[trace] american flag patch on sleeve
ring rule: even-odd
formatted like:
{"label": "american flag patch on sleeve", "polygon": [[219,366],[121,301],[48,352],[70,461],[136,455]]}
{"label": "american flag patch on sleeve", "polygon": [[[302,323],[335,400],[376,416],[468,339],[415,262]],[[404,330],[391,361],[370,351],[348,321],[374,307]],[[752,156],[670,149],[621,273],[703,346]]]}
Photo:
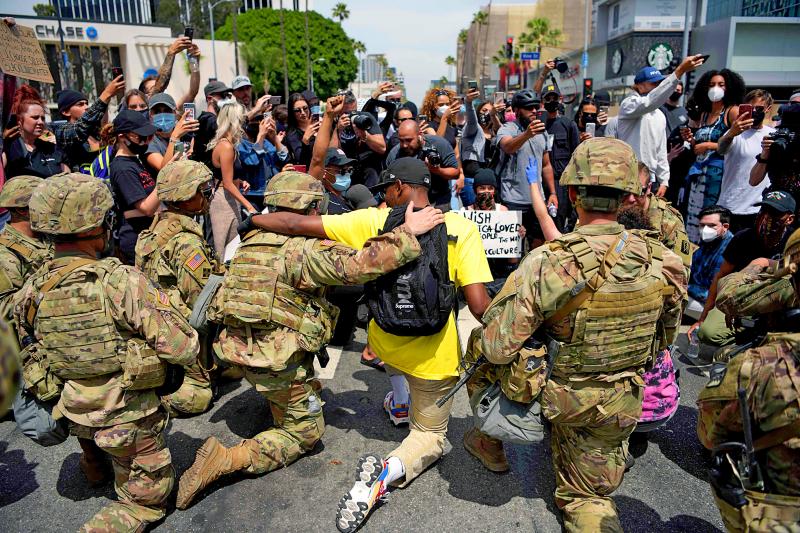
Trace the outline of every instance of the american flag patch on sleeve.
{"label": "american flag patch on sleeve", "polygon": [[185,266],[190,270],[195,271],[199,267],[205,262],[205,258],[203,254],[198,251],[194,254],[185,262]]}

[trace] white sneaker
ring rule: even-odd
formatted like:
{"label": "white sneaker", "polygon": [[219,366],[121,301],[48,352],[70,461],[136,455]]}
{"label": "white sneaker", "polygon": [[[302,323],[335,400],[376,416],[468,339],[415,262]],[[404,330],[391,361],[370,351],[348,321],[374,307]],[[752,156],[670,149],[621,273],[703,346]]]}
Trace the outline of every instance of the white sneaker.
{"label": "white sneaker", "polygon": [[363,523],[377,501],[385,499],[386,486],[385,481],[388,474],[387,462],[376,454],[368,454],[360,458],[357,468],[355,484],[348,493],[344,495],[340,501],[337,513],[336,524],[339,531],[343,533],[352,533]]}
{"label": "white sneaker", "polygon": [[408,403],[402,404],[395,404],[393,391],[389,391],[386,396],[383,403],[384,409],[389,416],[392,423],[396,426],[409,423],[409,410],[410,406]]}

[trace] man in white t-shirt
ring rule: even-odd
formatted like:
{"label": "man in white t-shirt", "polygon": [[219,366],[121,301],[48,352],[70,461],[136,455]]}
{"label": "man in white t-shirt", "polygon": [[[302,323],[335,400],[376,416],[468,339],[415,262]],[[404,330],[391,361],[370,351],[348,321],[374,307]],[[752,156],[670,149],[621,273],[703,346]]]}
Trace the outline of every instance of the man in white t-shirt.
{"label": "man in white t-shirt", "polygon": [[770,184],[769,177],[752,187],[749,180],[751,170],[756,163],[756,157],[760,156],[762,149],[761,144],[764,137],[771,135],[775,128],[764,125],[763,121],[774,100],[768,91],[757,89],[749,92],[745,97],[744,103],[752,106],[752,113],[741,112],[738,118],[724,135],[718,140],[718,153],[724,156],[725,160],[721,190],[718,204],[730,210],[732,214],[730,228],[734,233],[742,229],[752,227],[760,208],[754,204],[761,201],[763,192]]}

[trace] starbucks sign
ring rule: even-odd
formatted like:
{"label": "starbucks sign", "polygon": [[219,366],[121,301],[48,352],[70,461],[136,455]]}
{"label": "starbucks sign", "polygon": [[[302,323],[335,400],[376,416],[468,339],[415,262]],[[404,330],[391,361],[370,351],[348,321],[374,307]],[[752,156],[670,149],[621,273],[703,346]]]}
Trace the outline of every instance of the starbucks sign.
{"label": "starbucks sign", "polygon": [[647,55],[648,65],[662,71],[667,68],[674,57],[674,53],[672,47],[666,43],[656,43],[650,47]]}

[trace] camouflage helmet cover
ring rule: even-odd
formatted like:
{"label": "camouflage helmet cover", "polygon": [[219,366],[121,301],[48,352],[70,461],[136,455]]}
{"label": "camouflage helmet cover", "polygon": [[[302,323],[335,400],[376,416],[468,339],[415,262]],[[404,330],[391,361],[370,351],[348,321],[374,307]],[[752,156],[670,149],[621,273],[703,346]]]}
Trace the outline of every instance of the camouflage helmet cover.
{"label": "camouflage helmet cover", "polygon": [[561,185],[588,186],[606,187],[619,190],[624,193],[641,194],[642,187],[639,177],[638,162],[632,148],[626,143],[617,139],[602,137],[595,137],[580,143],[574,152],[560,179]]}
{"label": "camouflage helmet cover", "polygon": [[27,208],[30,201],[31,195],[36,187],[43,182],[42,178],[36,176],[20,175],[11,179],[4,184],[0,193],[0,207],[7,208]]}
{"label": "camouflage helmet cover", "polygon": [[784,270],[782,274],[792,273],[796,273],[800,264],[800,228],[791,234],[787,240],[784,249],[781,264]]}
{"label": "camouflage helmet cover", "polygon": [[314,201],[324,201],[326,197],[325,191],[321,182],[308,174],[296,171],[284,171],[272,177],[267,186],[264,195],[265,206],[280,207],[299,210],[306,210]]}
{"label": "camouflage helmet cover", "polygon": [[162,168],[157,177],[156,187],[158,199],[167,202],[173,202],[189,200],[197,193],[198,187],[212,179],[212,172],[206,165],[200,162],[191,160],[183,160],[171,162]]}
{"label": "camouflage helmet cover", "polygon": [[100,226],[103,222],[107,212],[113,207],[114,202],[108,187],[98,179],[81,173],[61,173],[44,180],[33,192],[29,205],[32,230],[47,234],[75,234],[87,231]]}

